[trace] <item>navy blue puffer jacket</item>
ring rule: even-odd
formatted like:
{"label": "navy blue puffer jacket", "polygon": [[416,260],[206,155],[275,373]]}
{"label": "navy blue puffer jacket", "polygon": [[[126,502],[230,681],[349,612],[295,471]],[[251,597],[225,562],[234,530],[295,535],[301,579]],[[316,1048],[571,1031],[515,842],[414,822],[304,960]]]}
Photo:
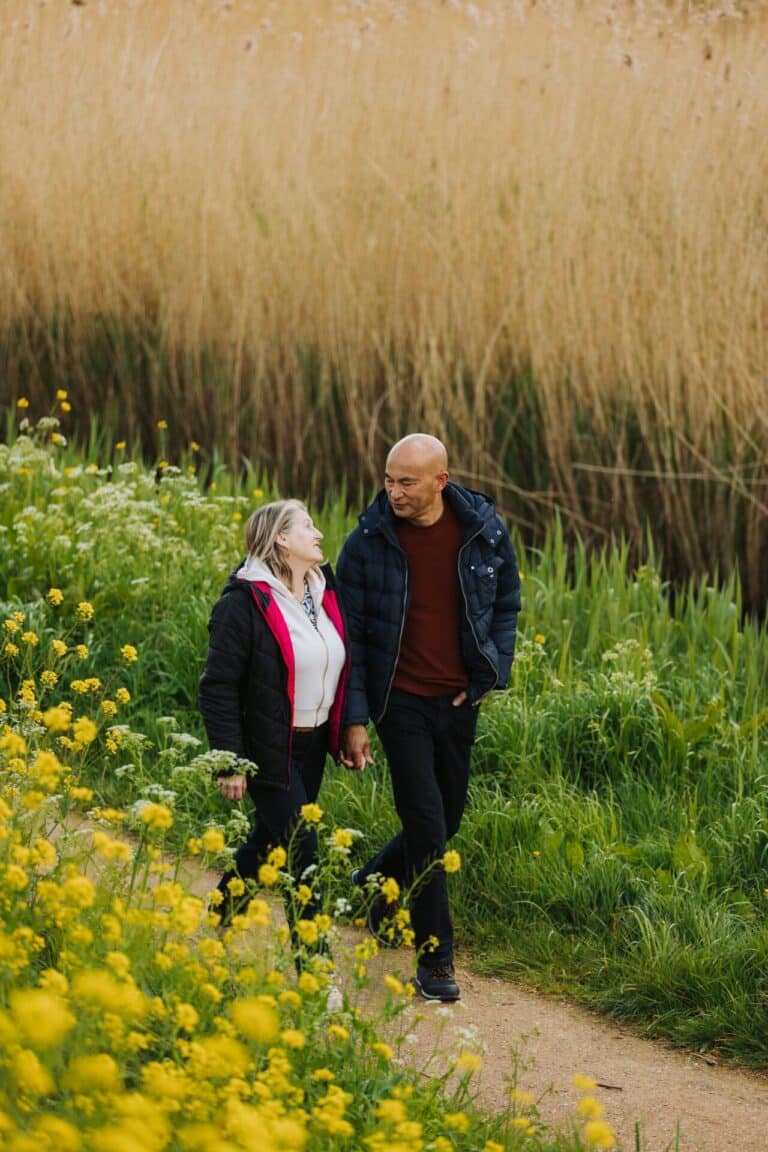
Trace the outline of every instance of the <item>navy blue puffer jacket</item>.
{"label": "navy blue puffer jacket", "polygon": [[[347,538],[337,562],[337,576],[345,608],[352,661],[345,713],[345,724],[379,723],[385,711],[399,655],[402,632],[409,605],[409,574],[406,556],[398,542],[395,518],[384,490],[359,518],[358,525]],[[507,529],[489,497],[449,482],[442,492],[463,527],[463,542],[459,554],[459,575],[464,607],[460,624],[461,651],[469,679],[468,696],[474,704],[490,689],[506,687],[514,654],[520,598],[520,579],[514,550]]]}

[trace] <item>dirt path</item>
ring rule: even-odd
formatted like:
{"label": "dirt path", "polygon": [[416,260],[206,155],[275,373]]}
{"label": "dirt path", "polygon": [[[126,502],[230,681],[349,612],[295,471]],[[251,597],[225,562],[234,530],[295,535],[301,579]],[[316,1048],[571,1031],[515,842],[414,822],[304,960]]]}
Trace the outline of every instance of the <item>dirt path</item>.
{"label": "dirt path", "polygon": [[[411,1051],[417,1068],[434,1053],[432,1068],[443,1066],[463,1047],[483,1051],[484,1065],[476,1078],[481,1102],[495,1112],[505,1107],[518,1055],[518,1087],[534,1093],[540,1118],[553,1131],[572,1127],[576,1094],[571,1083],[574,1072],[592,1077],[600,1086],[595,1092],[605,1107],[605,1116],[617,1133],[625,1152],[634,1152],[637,1124],[641,1129],[644,1152],[768,1152],[768,1075],[710,1063],[707,1059],[640,1038],[573,1005],[549,999],[500,979],[481,977],[460,964],[457,971],[463,1000],[451,1006],[416,1001],[408,1011],[414,1023]],[[373,984],[368,996],[372,1009],[381,994],[383,976],[391,972],[405,981],[412,975],[413,953],[386,950],[368,965]],[[344,928],[335,950],[343,976],[345,962],[364,933]],[[186,882],[198,895],[211,890],[219,874],[191,873]],[[476,1037],[468,1043],[467,1029]],[[426,1018],[417,1022],[416,1013]]]}
{"label": "dirt path", "polygon": [[[452,1007],[418,1003],[414,1009],[427,1015],[426,1030],[415,1050],[428,1051],[440,1029],[444,1029],[440,1047],[464,1046],[460,1030],[473,1029],[484,1052],[484,1065],[479,1075],[480,1097],[493,1111],[504,1108],[514,1065],[512,1050],[519,1055],[518,1086],[535,1093],[540,1118],[553,1129],[570,1128],[577,1096],[570,1083],[575,1072],[590,1076],[602,1086],[595,1090],[626,1152],[635,1148],[636,1124],[641,1124],[643,1152],[661,1152],[669,1148],[685,1152],[760,1152],[768,1151],[768,1076],[711,1064],[701,1058],[634,1035],[575,1006],[547,999],[502,980],[478,976],[459,964],[457,971],[463,1000]],[[391,953],[375,961],[380,970],[410,976],[412,959],[406,954]]]}

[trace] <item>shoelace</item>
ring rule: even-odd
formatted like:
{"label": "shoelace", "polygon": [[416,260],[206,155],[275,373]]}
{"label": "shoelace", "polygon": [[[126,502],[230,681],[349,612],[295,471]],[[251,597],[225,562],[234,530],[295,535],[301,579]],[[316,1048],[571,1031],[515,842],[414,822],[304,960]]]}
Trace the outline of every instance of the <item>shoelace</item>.
{"label": "shoelace", "polygon": [[453,966],[449,964],[444,964],[442,965],[438,965],[430,970],[430,974],[437,979],[453,979],[455,974]]}

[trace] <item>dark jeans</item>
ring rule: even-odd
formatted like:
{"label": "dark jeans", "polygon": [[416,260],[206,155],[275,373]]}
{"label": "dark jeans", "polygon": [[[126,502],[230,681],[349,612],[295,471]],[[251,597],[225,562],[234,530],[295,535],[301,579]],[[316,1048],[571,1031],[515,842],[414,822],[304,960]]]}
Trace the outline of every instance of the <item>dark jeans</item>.
{"label": "dark jeans", "polygon": [[[378,732],[388,761],[396,809],[403,829],[360,870],[358,882],[363,883],[373,873],[394,877],[403,888],[411,885],[433,862],[443,856],[448,841],[458,830],[466,803],[471,753],[477,722],[477,710],[467,703],[454,707],[453,696],[423,697],[393,688]],[[418,962],[430,967],[453,961],[453,928],[450,914],[446,874],[441,867],[434,867],[412,893],[410,908],[417,952],[433,937],[439,941],[434,951],[423,951]]]}
{"label": "dark jeans", "polygon": [[[290,851],[287,867],[298,885],[307,867],[318,864],[318,841],[315,826],[299,822],[300,810],[304,804],[316,802],[321,785],[328,746],[328,723],[312,732],[293,732],[290,782],[288,790],[258,786],[258,775],[249,781],[249,793],[256,807],[254,824],[246,840],[237,851],[233,859],[233,867],[222,876],[218,886],[225,899],[218,909],[223,923],[227,923],[239,907],[246,907],[251,895],[232,899],[227,887],[228,881],[237,876],[246,881],[256,878],[271,849],[280,845]],[[299,911],[302,918],[311,919],[317,914],[319,903],[316,896]],[[286,907],[290,924],[294,918],[294,902],[287,893]],[[312,888],[314,878],[311,873],[305,880]]]}

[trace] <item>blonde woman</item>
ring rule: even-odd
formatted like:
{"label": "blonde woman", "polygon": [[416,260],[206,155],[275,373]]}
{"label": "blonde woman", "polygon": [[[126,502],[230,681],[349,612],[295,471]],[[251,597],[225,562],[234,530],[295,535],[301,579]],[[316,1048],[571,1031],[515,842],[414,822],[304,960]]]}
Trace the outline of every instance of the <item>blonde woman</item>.
{"label": "blonde woman", "polygon": [[[239,884],[229,885],[236,878],[253,879],[272,848],[292,846],[289,865],[296,884],[304,877],[311,888],[318,847],[315,828],[298,819],[303,805],[317,801],[327,754],[338,758],[342,710],[348,662],[343,617],[331,566],[323,563],[322,534],[315,526],[304,504],[294,498],[270,503],[253,512],[245,527],[247,558],[228,581],[209,619],[209,650],[199,686],[199,703],[211,748],[232,752],[257,764],[256,775],[222,775],[217,784],[226,798],[239,802],[248,791],[256,807],[253,828],[218,885],[222,900],[218,908],[222,924],[228,923],[240,903],[247,904],[247,893],[238,900]],[[318,910],[317,892],[301,910],[302,918],[312,918]],[[288,902],[289,919],[293,902]]]}

